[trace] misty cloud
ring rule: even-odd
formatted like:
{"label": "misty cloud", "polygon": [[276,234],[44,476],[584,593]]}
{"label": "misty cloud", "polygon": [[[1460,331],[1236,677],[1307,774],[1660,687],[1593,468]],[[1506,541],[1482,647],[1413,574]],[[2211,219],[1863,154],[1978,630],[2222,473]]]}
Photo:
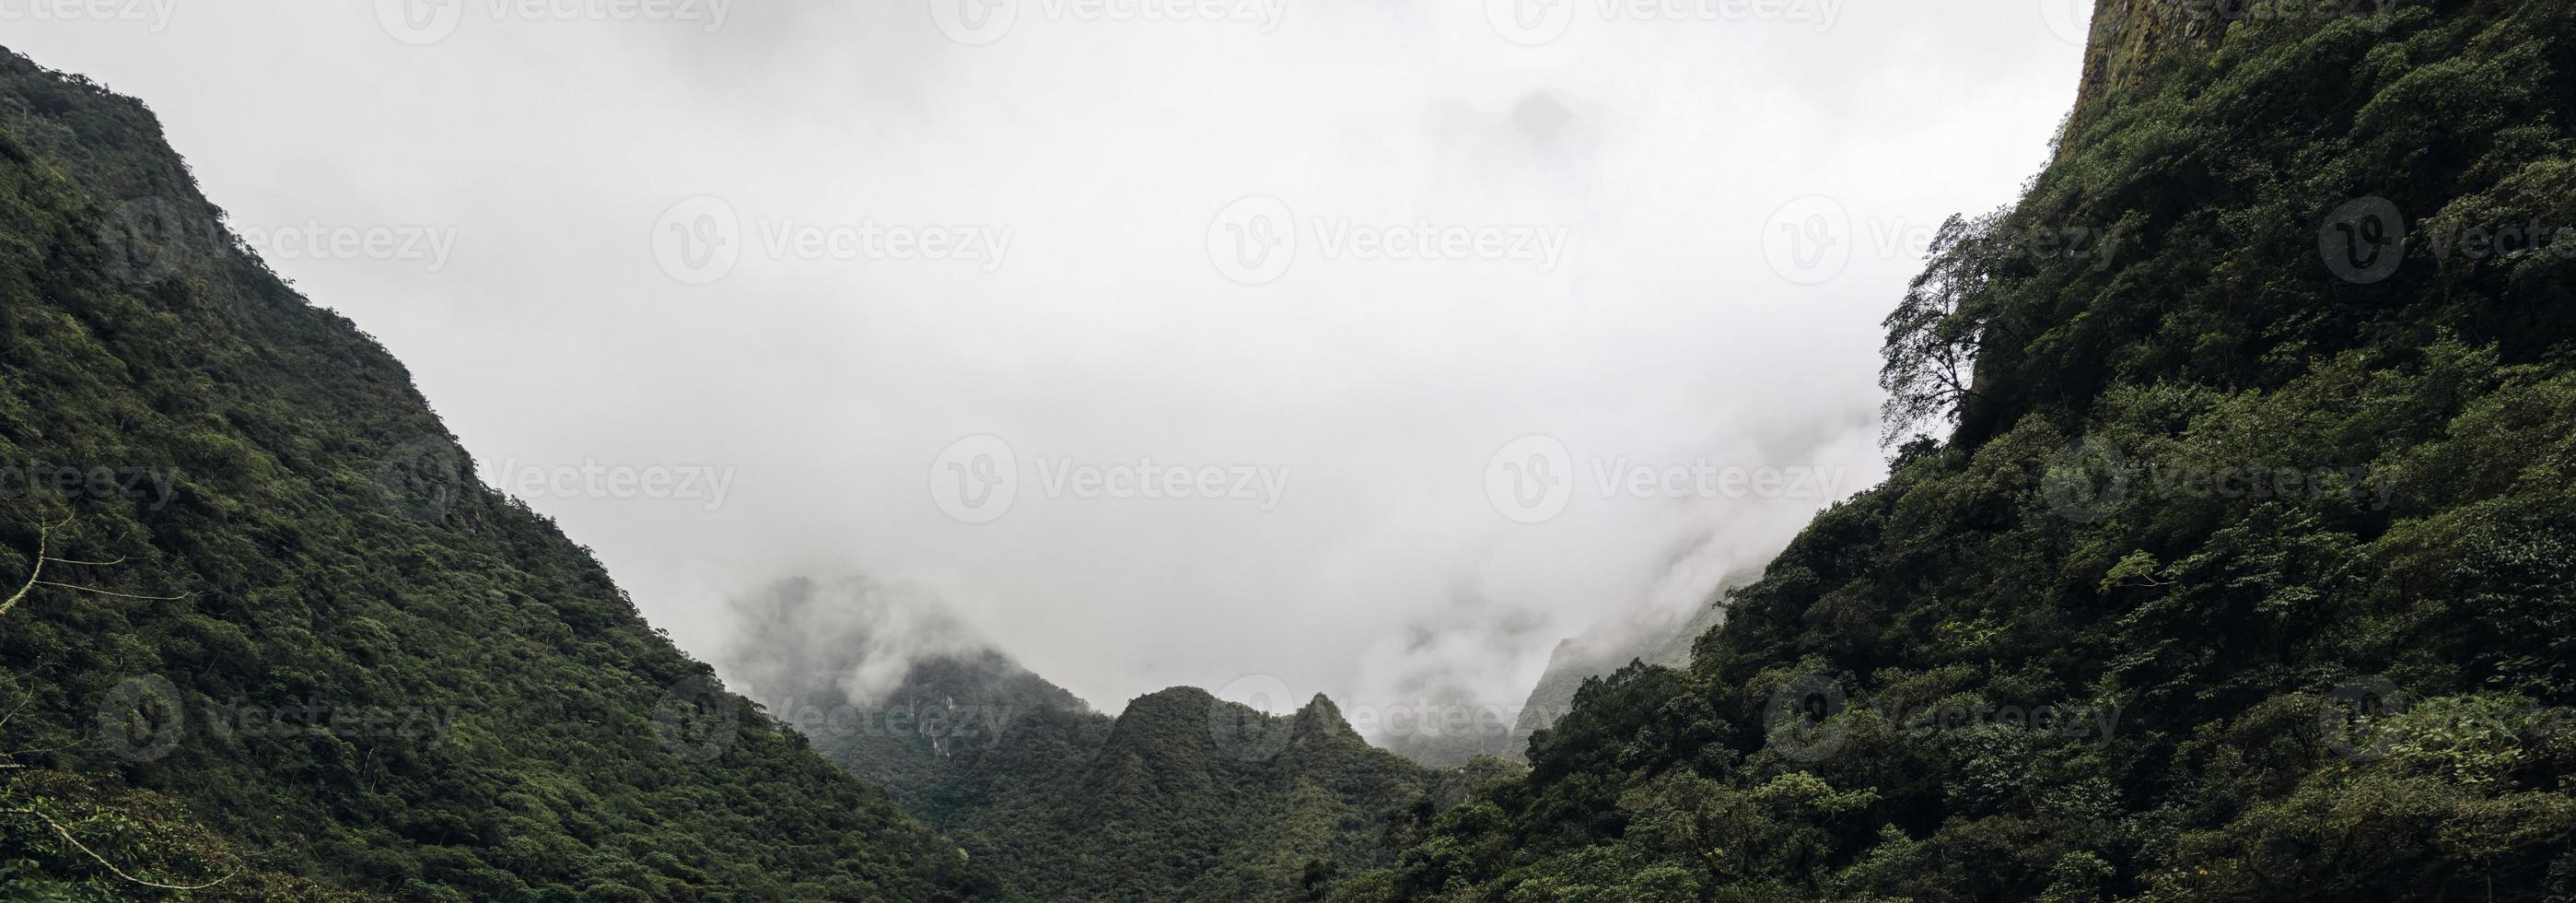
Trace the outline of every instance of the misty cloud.
{"label": "misty cloud", "polygon": [[758,702],[772,703],[825,688],[838,689],[842,704],[864,707],[876,706],[902,685],[914,666],[926,660],[970,656],[991,647],[920,587],[889,586],[858,577],[822,583],[798,576],[733,598],[729,612],[736,627],[732,641],[713,659],[728,686]]}
{"label": "misty cloud", "polygon": [[[474,10],[446,36],[416,46],[389,35],[370,5],[249,1],[183,8],[145,40],[115,21],[14,24],[12,47],[147,99],[232,221],[363,236],[380,227],[451,236],[438,263],[323,254],[271,263],[390,346],[478,460],[543,474],[597,460],[635,469],[715,468],[735,474],[722,504],[570,490],[530,500],[601,557],[650,618],[752,690],[821,667],[869,692],[899,661],[980,637],[1105,710],[1171,684],[1215,688],[1256,673],[1357,706],[1440,693],[1518,704],[1559,639],[1705,604],[1723,573],[1757,568],[1829,497],[1603,496],[1590,464],[1840,469],[1844,495],[1877,480],[1878,327],[1920,259],[1869,241],[2004,204],[2039,164],[2070,97],[2082,50],[2026,4],[1852,0],[1830,22],[1580,15],[1558,35],[1500,35],[1483,2],[1288,3],[1273,28],[1232,21],[1116,22],[1023,9],[1006,34],[980,45],[952,39],[926,4],[734,4],[718,29],[703,21],[505,21]],[[1274,502],[1047,492],[1032,461],[1106,467],[1144,461],[1284,475]],[[871,226],[1011,236],[995,261],[795,253],[799,229]],[[1571,464],[1561,510],[1518,520],[1492,494],[1499,450],[1541,436]],[[970,488],[1015,490],[1008,512],[980,523],[943,511],[934,478],[944,448],[995,436],[1019,465],[1008,478],[988,453]],[[1401,257],[1321,246],[1306,227],[1317,220],[1392,233],[1463,226],[1470,254]],[[1782,273],[1775,243],[1788,210],[1818,210],[1831,273]],[[1478,229],[1566,236],[1550,266],[1471,253]],[[739,255],[720,279],[688,285],[656,257],[674,249]],[[1296,216],[1292,233],[1217,218],[1245,198],[1273,198]],[[1252,285],[1231,277],[1211,252],[1270,250],[1277,275]],[[866,574],[878,583],[817,583],[775,599],[761,589],[786,576]],[[775,649],[767,671],[720,652]]]}

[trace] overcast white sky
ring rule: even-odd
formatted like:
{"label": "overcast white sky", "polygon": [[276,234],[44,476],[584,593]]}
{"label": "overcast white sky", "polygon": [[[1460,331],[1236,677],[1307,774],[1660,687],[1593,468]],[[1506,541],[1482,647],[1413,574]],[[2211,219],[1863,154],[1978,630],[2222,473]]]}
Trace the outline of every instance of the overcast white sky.
{"label": "overcast white sky", "polygon": [[[1035,670],[1105,709],[1171,684],[1221,688],[1258,674],[1353,705],[1397,705],[1434,689],[1517,703],[1558,640],[1641,605],[1691,605],[1727,568],[1759,563],[1821,505],[1875,483],[1878,330],[1943,216],[2002,206],[2040,166],[2078,82],[2085,0],[1801,0],[1604,6],[1597,0],[1232,0],[1204,5],[948,0],[821,3],[155,0],[62,20],[50,0],[0,0],[0,44],[148,101],[236,229],[262,236],[272,266],[391,347],[485,470],[595,549],[652,619],[700,653],[723,644],[725,599],[792,574],[912,583]],[[658,492],[531,484],[525,474],[588,463],[681,479]],[[1226,498],[1142,498],[1174,467],[1216,468]]]}

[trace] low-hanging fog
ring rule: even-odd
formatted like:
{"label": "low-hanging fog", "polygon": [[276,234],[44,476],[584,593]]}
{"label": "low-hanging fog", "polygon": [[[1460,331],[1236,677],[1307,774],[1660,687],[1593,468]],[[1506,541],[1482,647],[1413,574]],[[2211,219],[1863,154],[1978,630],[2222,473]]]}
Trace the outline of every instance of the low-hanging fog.
{"label": "low-hanging fog", "polygon": [[1171,684],[1223,688],[1256,674],[1354,706],[1405,706],[1426,695],[1517,704],[1560,639],[1702,603],[1724,573],[1759,566],[1815,509],[1877,482],[1877,329],[1943,216],[2005,205],[2044,160],[2080,67],[2082,0],[1800,0],[1606,4],[1593,0],[1280,0],[1210,3],[935,0],[828,2],[181,2],[141,5],[142,20],[4,22],[8,47],[149,101],[213,198],[280,272],[390,346],[493,483],[524,498],[598,553],[652,621],[702,655],[728,646],[736,600],[788,577],[869,581],[947,606],[938,648],[967,630],[1106,711]]}

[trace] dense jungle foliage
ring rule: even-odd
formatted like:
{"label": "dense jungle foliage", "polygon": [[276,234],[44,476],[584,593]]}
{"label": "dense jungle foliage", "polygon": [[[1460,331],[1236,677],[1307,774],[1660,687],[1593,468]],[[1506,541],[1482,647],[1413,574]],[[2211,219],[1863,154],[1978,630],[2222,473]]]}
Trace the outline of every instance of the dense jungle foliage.
{"label": "dense jungle foliage", "polygon": [[0,53],[0,468],[0,595],[0,716],[0,898],[55,900],[359,898],[414,900],[934,900],[987,896],[997,887],[958,850],[729,693],[643,621],[589,553],[525,507],[483,487],[400,365],[341,317],[310,305],[232,240],[145,108],[91,83]]}
{"label": "dense jungle foliage", "polygon": [[[142,106],[8,54],[0,62],[0,473],[0,644],[0,898],[10,899],[1711,901],[2576,900],[2576,231],[2576,5],[2538,0],[2403,0],[2198,22],[2191,39],[2119,45],[2117,79],[2095,70],[2052,163],[2009,210],[1954,220],[1886,325],[1892,479],[1825,512],[1752,584],[1731,590],[1684,665],[1640,663],[1580,685],[1572,712],[1531,736],[1527,771],[1489,759],[1441,773],[1367,746],[1324,699],[1277,719],[1183,688],[1138,698],[1113,720],[995,656],[918,665],[893,698],[911,710],[1002,709],[998,733],[833,733],[731,695],[642,621],[594,560],[543,518],[483,487],[399,365],[342,318],[309,305],[230,238]],[[2104,0],[2105,17],[2190,5],[2177,0]],[[838,709],[825,673],[802,696]]]}
{"label": "dense jungle foliage", "polygon": [[907,810],[945,833],[1014,893],[1049,901],[1217,900],[1293,901],[1318,899],[1343,877],[1392,864],[1388,827],[1462,800],[1468,784],[1518,771],[1500,760],[1438,773],[1366,743],[1321,696],[1294,714],[1276,718],[1186,687],[1133,699],[1116,718],[1090,711],[1067,694],[993,653],[924,659],[887,698],[858,705],[826,685],[799,690],[798,716],[787,716],[826,756],[894,793]]}
{"label": "dense jungle foliage", "polygon": [[1348,883],[1345,900],[1614,901],[2576,900],[2576,508],[2576,231],[2576,58],[2576,6],[2557,2],[2454,0],[2219,22],[2206,44],[2159,56],[2076,112],[2054,162],[2011,210],[1950,225],[1928,270],[1887,324],[1898,468],[1890,481],[1820,515],[1759,583],[1730,594],[1687,670],[1638,666],[1583,688],[1575,711],[1533,742],[1527,780],[1501,783],[1414,834],[1398,865]]}
{"label": "dense jungle foliage", "polygon": [[1461,800],[1470,785],[1519,770],[1498,759],[1437,773],[1367,743],[1322,696],[1288,716],[1274,717],[1196,689],[1176,688],[1132,699],[1114,719],[1019,665],[954,619],[933,595],[864,579],[823,581],[796,577],[734,598],[735,639],[713,657],[729,684],[757,698],[769,714],[803,733],[825,757],[892,795],[906,811],[942,831],[1013,892],[1035,900],[1192,900],[1293,901],[1317,899],[1339,878],[1393,864],[1387,829]]}

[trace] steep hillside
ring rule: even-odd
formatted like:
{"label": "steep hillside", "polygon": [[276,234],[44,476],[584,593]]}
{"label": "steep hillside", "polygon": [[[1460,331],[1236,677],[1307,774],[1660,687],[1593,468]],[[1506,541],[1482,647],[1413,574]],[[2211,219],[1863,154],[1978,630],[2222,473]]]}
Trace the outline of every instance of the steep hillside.
{"label": "steep hillside", "polygon": [[2576,312],[2576,87],[2576,6],[2551,1],[2264,4],[2235,24],[2209,20],[2212,4],[2104,2],[2087,92],[2055,160],[2010,211],[1954,222],[1889,324],[1886,382],[1901,453],[1889,482],[1821,515],[1699,642],[1688,670],[1639,666],[1583,688],[1574,712],[1532,742],[1532,772],[1446,814],[1389,869],[1346,884],[1346,900],[2562,900],[2576,891]]}
{"label": "steep hillside", "polygon": [[950,786],[954,807],[938,815],[938,825],[1017,888],[1049,900],[1283,901],[1314,898],[1343,875],[1388,864],[1387,833],[1410,819],[1429,817],[1450,785],[1469,779],[1463,772],[1444,777],[1367,744],[1321,696],[1291,716],[1271,717],[1192,688],[1178,688],[1138,698],[1117,718],[1054,709],[1023,717]]}
{"label": "steep hillside", "polygon": [[[1606,678],[1634,662],[1674,668],[1687,667],[1695,640],[1720,622],[1722,610],[1715,602],[1692,608],[1678,623],[1653,616],[1642,622],[1607,625],[1559,645],[1523,707],[1499,755],[1525,762],[1529,741],[1570,710],[1582,686],[1594,678]],[[1755,577],[1731,573],[1720,579],[1714,594],[1719,597],[1753,581]]]}
{"label": "steep hillside", "polygon": [[1271,717],[1196,689],[1176,688],[1135,699],[1115,718],[1094,712],[1074,695],[1030,672],[974,634],[925,591],[864,580],[822,582],[794,578],[739,597],[732,605],[739,635],[717,662],[726,676],[831,759],[897,797],[906,811],[942,830],[1015,893],[1039,900],[1193,901],[1309,899],[1342,876],[1389,864],[1389,832],[1418,827],[1473,785],[1518,770],[1498,760],[1438,773],[1369,746],[1321,696],[1291,717]]}
{"label": "steep hillside", "polygon": [[308,304],[232,240],[142,105],[0,53],[0,469],[0,765],[0,883],[12,898],[151,899],[175,894],[145,885],[219,884],[191,899],[372,896],[409,900],[959,900],[991,888],[954,848],[723,690],[644,621],[591,556],[543,518],[483,487],[400,365],[342,318]]}

